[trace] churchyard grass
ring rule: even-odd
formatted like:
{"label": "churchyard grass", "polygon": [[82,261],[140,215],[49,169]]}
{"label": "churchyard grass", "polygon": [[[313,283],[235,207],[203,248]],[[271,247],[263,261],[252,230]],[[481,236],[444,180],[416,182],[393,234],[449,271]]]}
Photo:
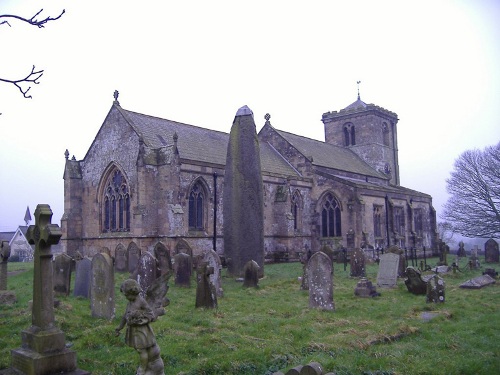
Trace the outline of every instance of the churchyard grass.
{"label": "churchyard grass", "polygon": [[[171,280],[168,295],[171,302],[166,314],[152,324],[161,352],[167,374],[270,374],[278,370],[285,371],[294,366],[312,361],[320,362],[326,370],[345,374],[495,374],[500,370],[500,282],[478,290],[460,289],[459,284],[481,274],[481,269],[442,276],[446,283],[446,302],[442,304],[427,304],[424,297],[408,293],[402,278],[394,289],[377,289],[382,295],[376,298],[354,297],[354,289],[359,278],[349,278],[349,265],[346,272],[342,264],[334,264],[334,290],[335,312],[308,309],[308,292],[300,290],[300,283],[297,278],[303,274],[300,262],[265,265],[265,278],[259,281],[259,289],[247,288],[223,274],[224,297],[218,299],[218,310],[195,309],[195,281],[190,289],[175,286]],[[57,325],[65,332],[67,344],[77,352],[78,367],[96,374],[134,374],[138,364],[138,354],[124,343],[123,335],[115,337],[114,332],[127,302],[118,289],[127,274],[115,274],[116,317],[113,321],[91,318],[89,300],[79,297],[59,297],[60,305],[55,311]],[[26,310],[32,294],[33,264],[9,263],[9,271],[23,269],[27,271],[9,276],[8,289],[15,291],[18,301],[14,306],[0,306],[0,369],[10,365],[10,350],[21,346],[21,331],[31,326],[31,314]],[[378,266],[370,263],[367,267],[367,276],[375,285]],[[429,321],[422,320],[421,313],[433,312],[437,316]]]}

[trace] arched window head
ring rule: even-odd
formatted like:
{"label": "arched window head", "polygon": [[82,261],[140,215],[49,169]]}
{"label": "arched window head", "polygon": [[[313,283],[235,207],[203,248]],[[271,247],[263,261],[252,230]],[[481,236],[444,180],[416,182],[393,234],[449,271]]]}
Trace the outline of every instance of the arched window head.
{"label": "arched window head", "polygon": [[104,195],[102,201],[102,231],[105,232],[130,231],[130,193],[127,181],[120,170],[114,169],[109,175],[105,182]]}
{"label": "arched window head", "polygon": [[198,180],[193,186],[189,194],[189,230],[202,230],[205,228],[204,221],[204,208],[206,199],[204,190],[200,182]]}
{"label": "arched window head", "polygon": [[355,128],[353,124],[352,123],[348,123],[344,125],[343,129],[344,133],[345,145],[347,146],[351,146],[356,144],[355,137]]}
{"label": "arched window head", "polygon": [[342,237],[341,226],[341,212],[339,203],[336,199],[332,194],[328,193],[325,197],[321,209],[322,231],[322,237]]}

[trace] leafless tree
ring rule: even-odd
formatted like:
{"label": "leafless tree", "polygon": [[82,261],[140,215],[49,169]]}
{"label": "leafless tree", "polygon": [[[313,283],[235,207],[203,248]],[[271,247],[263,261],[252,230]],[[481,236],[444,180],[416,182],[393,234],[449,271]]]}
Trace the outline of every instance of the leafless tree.
{"label": "leafless tree", "polygon": [[[17,79],[0,78],[0,82],[12,84],[19,89],[24,98],[32,98],[32,96],[28,94],[32,84],[40,84],[39,79],[42,77],[44,70],[37,70],[34,64],[30,73]],[[3,14],[5,15],[0,15],[0,25],[6,25],[11,27],[9,20],[18,20],[40,28],[44,28],[46,23],[57,20],[65,13],[64,9],[58,17],[48,17],[41,19],[37,19],[43,10],[43,8],[30,18],[26,18],[15,15]]]}
{"label": "leafless tree", "polygon": [[441,217],[450,223],[453,231],[467,237],[489,237],[500,238],[500,143],[494,146],[487,147],[483,150],[469,150],[460,155],[455,162],[451,176],[447,181],[447,191],[451,196],[444,206],[444,211]]}
{"label": "leafless tree", "polygon": [[453,229],[451,223],[450,223],[446,221],[441,221],[437,223],[437,228],[439,236],[440,239],[446,243],[446,244],[451,245],[455,243],[455,241],[453,241],[454,234]]}

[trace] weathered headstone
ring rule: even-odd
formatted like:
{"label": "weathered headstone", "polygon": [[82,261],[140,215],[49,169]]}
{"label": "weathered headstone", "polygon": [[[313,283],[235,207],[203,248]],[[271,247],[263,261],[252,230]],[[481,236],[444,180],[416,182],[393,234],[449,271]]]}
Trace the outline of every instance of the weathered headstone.
{"label": "weathered headstone", "polygon": [[168,273],[172,270],[172,264],[169,252],[165,246],[160,243],[155,246],[154,251],[154,255],[158,262],[159,271],[161,275]]}
{"label": "weathered headstone", "polygon": [[308,263],[307,269],[309,285],[309,307],[327,310],[334,310],[333,289],[333,267],[330,258],[322,252],[316,252],[310,259]]}
{"label": "weathered headstone", "polygon": [[300,375],[323,375],[323,369],[320,363],[316,362],[310,362],[310,363],[302,367],[300,371]]}
{"label": "weathered headstone", "polygon": [[73,259],[65,253],[61,253],[54,257],[53,262],[53,274],[54,292],[58,295],[63,295],[68,296],[70,292],[71,279],[72,267]]}
{"label": "weathered headstone", "polygon": [[35,225],[30,226],[26,236],[30,244],[35,244],[33,289],[32,322],[31,327],[21,332],[22,342],[22,347],[11,351],[11,358],[12,368],[18,373],[30,375],[62,374],[66,373],[77,374],[88,374],[88,372],[78,369],[76,365],[76,352],[66,348],[64,333],[55,326],[54,312],[52,259],[51,246],[58,243],[62,233],[58,225],[51,224],[52,212],[49,205],[39,204],[35,211]]}
{"label": "weathered headstone", "polygon": [[79,297],[89,298],[90,294],[90,287],[91,283],[90,279],[91,275],[91,260],[88,258],[84,258],[76,262],[75,277],[75,282],[73,295],[76,297],[81,296]]}
{"label": "weathered headstone", "polygon": [[110,256],[104,253],[99,253],[92,258],[91,271],[91,291],[90,295],[91,315],[94,317],[102,318],[110,320],[114,318],[115,314],[114,275],[114,269],[112,260]]}
{"label": "weathered headstone", "polygon": [[384,288],[391,288],[396,286],[398,274],[400,258],[400,255],[393,253],[386,253],[381,255],[380,256],[380,261],[378,273],[377,278],[377,286]]}
{"label": "weathered headstone", "polygon": [[388,247],[385,251],[385,253],[391,253],[398,254],[399,256],[399,263],[397,275],[398,277],[402,277],[405,275],[405,271],[408,265],[405,255],[404,250],[395,245]]}
{"label": "weathered headstone", "polygon": [[158,262],[156,258],[152,254],[148,252],[144,252],[139,259],[137,268],[135,272],[135,278],[141,288],[141,296],[144,297],[147,290],[152,284],[159,276]]}
{"label": "weathered headstone", "polygon": [[381,295],[377,292],[375,286],[373,286],[372,282],[367,279],[368,278],[362,277],[359,282],[358,282],[354,292],[355,295],[361,297],[376,297]]}
{"label": "weathered headstone", "polygon": [[192,265],[192,261],[190,256],[184,253],[179,253],[174,256],[174,266],[173,264],[174,271],[175,285],[185,287],[190,287],[191,285]]}
{"label": "weathered headstone", "polygon": [[365,264],[366,262],[365,255],[362,249],[358,248],[354,249],[351,255],[350,266],[351,270],[350,271],[350,276],[355,277],[362,277],[366,276],[366,271]]}
{"label": "weathered headstone", "polygon": [[496,283],[495,279],[491,277],[492,276],[486,274],[486,275],[479,276],[475,278],[468,280],[460,285],[459,287],[461,288],[470,289],[480,289],[484,287]]}
{"label": "weathered headstone", "polygon": [[406,273],[407,279],[405,280],[405,284],[409,292],[416,295],[423,295],[427,293],[427,283],[430,278],[435,275],[426,275],[422,276],[419,270],[411,266],[406,269]]}
{"label": "weathered headstone", "polygon": [[242,277],[244,265],[251,260],[256,261],[259,266],[259,276],[262,277],[264,272],[264,249],[263,184],[261,170],[259,143],[252,111],[246,105],[238,110],[232,125],[228,145],[224,180],[223,211],[224,249],[228,263],[228,271],[231,276]]}
{"label": "weathered headstone", "polygon": [[131,274],[135,272],[139,258],[140,258],[141,252],[137,245],[133,242],[131,242],[127,250],[128,268],[128,270]]}
{"label": "weathered headstone", "polygon": [[128,265],[127,252],[123,246],[124,245],[118,245],[116,249],[115,250],[115,271],[120,272],[124,272],[128,271]]}
{"label": "weathered headstone", "polygon": [[488,263],[499,263],[500,259],[499,260],[500,256],[499,246],[498,244],[494,239],[490,238],[490,239],[486,241],[484,246],[485,256],[485,262]]}
{"label": "weathered headstone", "polygon": [[217,297],[223,297],[223,292],[221,276],[222,267],[220,257],[214,250],[209,250],[204,253],[203,260],[207,262],[209,267],[213,267],[213,272],[210,276],[210,281],[215,288]]}
{"label": "weathered headstone", "polygon": [[443,279],[437,275],[434,275],[427,280],[426,301],[428,303],[445,303],[445,283]]}
{"label": "weathered headstone", "polygon": [[217,296],[215,288],[210,279],[210,277],[214,272],[214,268],[210,266],[207,261],[202,261],[198,264],[197,271],[197,284],[196,297],[195,308],[217,308]]}
{"label": "weathered headstone", "polygon": [[10,256],[10,246],[8,241],[1,241],[0,248],[0,305],[12,305],[17,301],[15,293],[7,290],[7,285],[8,259]]}
{"label": "weathered headstone", "polygon": [[256,261],[250,260],[245,265],[243,270],[244,274],[243,287],[249,287],[258,288],[259,272],[259,266]]}

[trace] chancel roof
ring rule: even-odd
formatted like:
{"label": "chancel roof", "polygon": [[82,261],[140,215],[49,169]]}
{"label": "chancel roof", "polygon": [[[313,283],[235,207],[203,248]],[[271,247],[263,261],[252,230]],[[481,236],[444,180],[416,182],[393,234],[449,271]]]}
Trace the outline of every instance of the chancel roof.
{"label": "chancel roof", "polygon": [[[131,125],[143,140],[146,146],[154,149],[172,145],[174,144],[174,137],[177,137],[177,148],[181,159],[197,162],[224,166],[226,162],[227,148],[229,140],[229,134],[219,131],[204,128],[125,110],[120,108],[121,112],[124,114]],[[261,168],[263,173],[274,174],[281,176],[298,176],[298,172],[283,159],[276,150],[266,143],[260,143]]]}

